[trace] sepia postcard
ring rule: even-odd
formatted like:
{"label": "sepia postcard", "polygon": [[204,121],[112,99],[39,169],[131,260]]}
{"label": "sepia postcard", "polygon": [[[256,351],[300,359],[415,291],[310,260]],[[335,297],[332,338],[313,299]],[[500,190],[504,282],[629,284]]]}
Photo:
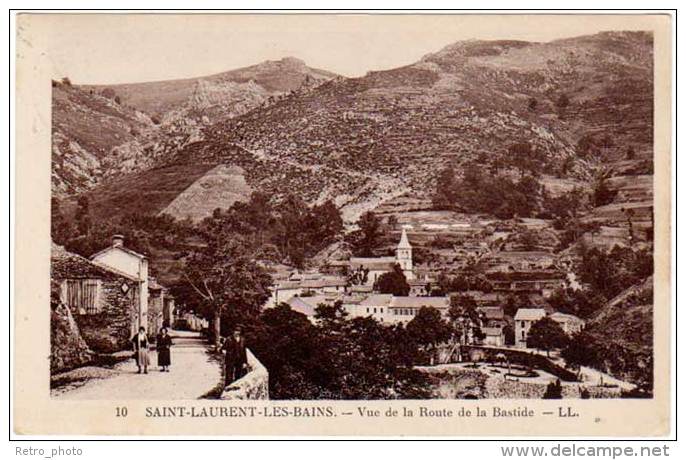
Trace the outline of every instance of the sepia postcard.
{"label": "sepia postcard", "polygon": [[14,433],[31,435],[340,436],[656,436],[669,434],[672,387],[670,268],[672,24],[669,14],[570,14],[158,13],[146,14],[45,13],[17,15],[16,82],[16,272],[13,355]]}

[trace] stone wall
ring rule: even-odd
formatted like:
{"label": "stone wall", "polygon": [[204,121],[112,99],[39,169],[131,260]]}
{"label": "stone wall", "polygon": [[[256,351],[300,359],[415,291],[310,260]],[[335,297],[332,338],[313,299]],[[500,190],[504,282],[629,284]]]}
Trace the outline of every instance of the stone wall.
{"label": "stone wall", "polygon": [[100,299],[101,305],[101,310],[98,314],[84,315],[74,315],[82,335],[92,350],[102,353],[112,353],[128,349],[131,345],[129,341],[133,334],[132,324],[135,324],[134,317],[136,308],[135,303],[137,296],[137,287],[132,286],[125,295],[120,288],[123,280],[103,280]]}
{"label": "stone wall", "polygon": [[[129,348],[129,340],[133,333],[133,325],[137,323],[138,284],[136,280],[99,266],[85,258],[67,251],[63,247],[53,244],[51,250],[51,279],[55,298],[60,299],[62,287],[67,280],[99,280],[101,285],[98,300],[99,312],[91,314],[81,314],[73,308],[71,313],[85,342],[92,351],[102,353],[112,353]],[[125,283],[129,288],[126,293],[121,288]],[[61,299],[64,303],[67,299]]]}
{"label": "stone wall", "polygon": [[237,380],[225,389],[220,398],[228,400],[265,400],[269,399],[269,377],[267,369],[261,364],[249,349],[246,349],[249,371],[245,376]]}
{"label": "stone wall", "polygon": [[147,330],[151,340],[154,342],[158,333],[163,325],[163,298],[159,292],[151,293],[150,292],[148,304]]}
{"label": "stone wall", "polygon": [[70,309],[60,302],[58,296],[51,299],[51,344],[50,369],[52,374],[70,370],[88,363],[91,359],[92,353],[84,340],[81,336],[78,326],[71,314]]}

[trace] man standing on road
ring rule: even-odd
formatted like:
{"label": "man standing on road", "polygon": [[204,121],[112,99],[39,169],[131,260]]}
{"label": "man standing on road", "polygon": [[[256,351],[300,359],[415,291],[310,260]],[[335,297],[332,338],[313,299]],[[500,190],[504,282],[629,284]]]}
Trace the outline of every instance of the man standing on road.
{"label": "man standing on road", "polygon": [[240,328],[236,328],[233,333],[233,335],[225,340],[222,349],[225,355],[225,386],[229,386],[231,383],[245,375],[247,368],[247,359],[245,342],[242,336]]}

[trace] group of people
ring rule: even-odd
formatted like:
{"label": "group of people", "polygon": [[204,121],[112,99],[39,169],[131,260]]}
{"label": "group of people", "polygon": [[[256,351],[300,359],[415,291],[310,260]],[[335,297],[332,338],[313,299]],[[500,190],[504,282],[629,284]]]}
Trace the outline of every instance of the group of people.
{"label": "group of people", "polygon": [[[150,343],[144,327],[140,327],[138,332],[131,340],[134,351],[134,356],[138,369],[138,373],[148,373],[148,367],[150,363],[150,359],[148,354]],[[171,364],[171,347],[173,343],[166,327],[162,327],[157,337],[156,344],[158,365],[161,372],[169,372],[169,368]]]}
{"label": "group of people", "polygon": [[[236,328],[231,336],[223,341],[221,349],[224,356],[224,378],[226,386],[246,375],[248,369],[246,345],[240,328]],[[140,327],[138,332],[131,340],[134,351],[134,356],[138,369],[138,373],[148,373],[148,367],[150,363],[149,352],[150,342],[144,327]],[[157,336],[156,343],[158,365],[161,372],[168,372],[171,364],[171,347],[173,343],[167,327],[163,327]]]}

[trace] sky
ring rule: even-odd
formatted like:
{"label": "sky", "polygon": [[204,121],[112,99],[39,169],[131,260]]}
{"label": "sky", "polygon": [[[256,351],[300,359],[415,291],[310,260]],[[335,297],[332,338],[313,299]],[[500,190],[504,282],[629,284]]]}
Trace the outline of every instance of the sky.
{"label": "sky", "polygon": [[[609,15],[597,16],[563,15],[435,15],[303,14],[221,15],[191,14],[183,15],[145,14],[127,15],[105,14],[40,15],[28,18],[37,25],[31,36],[25,39],[47,49],[44,59],[54,79],[67,76],[76,84],[109,84],[164,80],[208,75],[288,56],[300,58],[311,67],[327,70],[349,77],[361,76],[371,70],[389,69],[413,63],[425,55],[457,41],[471,39],[512,39],[542,42],[611,30],[647,30],[645,16]],[[17,32],[22,39],[22,26]]]}

